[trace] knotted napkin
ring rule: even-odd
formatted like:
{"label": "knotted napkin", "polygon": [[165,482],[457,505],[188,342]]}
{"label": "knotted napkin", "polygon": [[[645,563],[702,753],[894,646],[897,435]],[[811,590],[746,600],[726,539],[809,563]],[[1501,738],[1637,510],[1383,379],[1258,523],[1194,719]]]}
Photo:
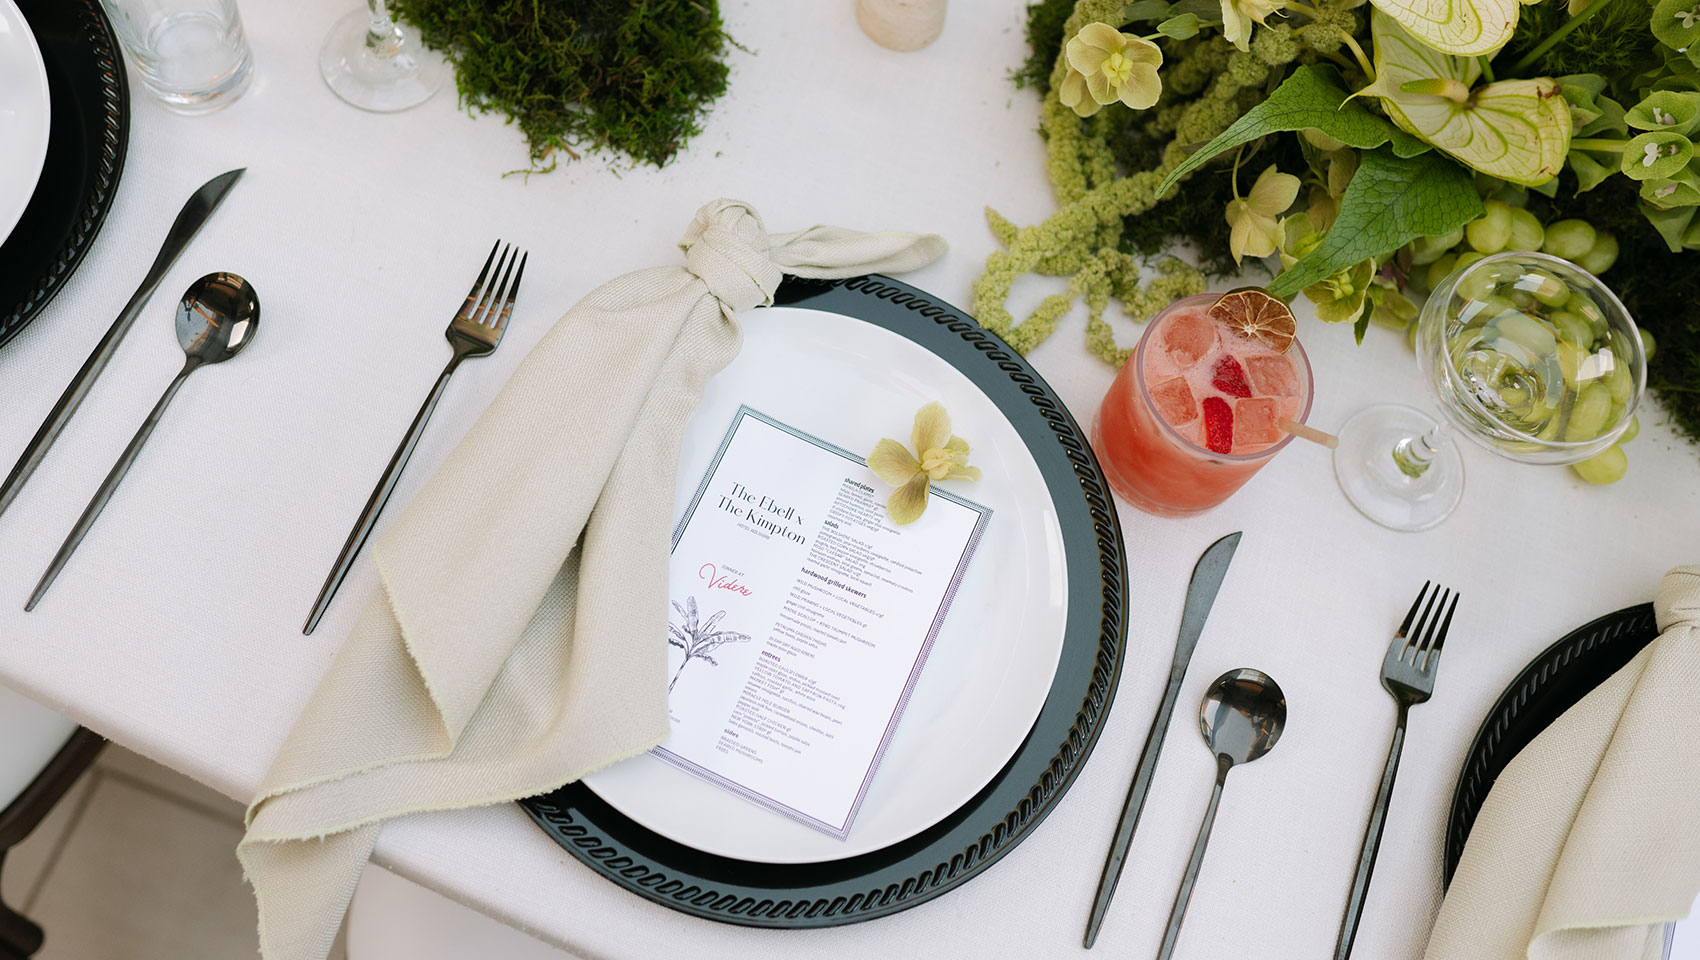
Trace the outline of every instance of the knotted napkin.
{"label": "knotted napkin", "polygon": [[700,209],[681,241],[685,264],[633,272],[599,287],[570,309],[519,366],[501,393],[374,548],[381,583],[283,745],[247,815],[247,832],[237,851],[259,904],[261,952],[267,960],[316,960],[325,956],[384,820],[408,813],[499,803],[543,793],[658,744],[668,733],[666,654],[667,575],[676,470],[683,431],[710,377],[735,357],[742,341],[736,313],[770,303],[784,273],[818,279],[913,270],[942,255],[946,243],[934,234],[862,233],[830,227],[770,236],[749,205],[722,199]]}
{"label": "knotted napkin", "polygon": [[1700,693],[1700,566],[1684,566],[1667,573],[1655,597],[1660,636],[1627,665],[1566,712],[1518,754],[1497,779],[1476,821],[1428,945],[1425,960],[1659,960],[1665,922],[1685,917],[1700,890]]}

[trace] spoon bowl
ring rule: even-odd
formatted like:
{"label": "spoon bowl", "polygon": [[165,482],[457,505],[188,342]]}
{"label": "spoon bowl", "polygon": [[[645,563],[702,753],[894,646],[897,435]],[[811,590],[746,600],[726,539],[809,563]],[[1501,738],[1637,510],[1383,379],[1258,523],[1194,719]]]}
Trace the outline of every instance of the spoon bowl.
{"label": "spoon bowl", "polygon": [[1223,674],[1208,688],[1201,704],[1200,717],[1201,734],[1218,760],[1225,758],[1233,766],[1258,759],[1270,751],[1279,739],[1286,720],[1286,705],[1283,692],[1271,677],[1256,669],[1242,668]]}
{"label": "spoon bowl", "polygon": [[243,277],[227,272],[214,272],[197,279],[185,292],[177,307],[175,324],[177,337],[187,357],[202,363],[217,363],[235,356],[251,341],[257,332],[260,316],[260,305],[256,290]]}

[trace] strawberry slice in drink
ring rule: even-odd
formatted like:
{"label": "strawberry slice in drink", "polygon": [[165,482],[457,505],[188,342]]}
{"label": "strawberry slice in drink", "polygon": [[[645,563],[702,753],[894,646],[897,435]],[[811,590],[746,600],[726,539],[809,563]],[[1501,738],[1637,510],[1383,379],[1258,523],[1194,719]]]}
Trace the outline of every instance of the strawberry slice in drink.
{"label": "strawberry slice in drink", "polygon": [[1212,372],[1212,384],[1226,395],[1238,398],[1248,398],[1253,395],[1244,370],[1234,355],[1225,353],[1217,361]]}
{"label": "strawberry slice in drink", "polygon": [[1234,441],[1234,413],[1228,402],[1220,397],[1207,397],[1200,404],[1204,418],[1207,449],[1217,453],[1228,454],[1232,452]]}

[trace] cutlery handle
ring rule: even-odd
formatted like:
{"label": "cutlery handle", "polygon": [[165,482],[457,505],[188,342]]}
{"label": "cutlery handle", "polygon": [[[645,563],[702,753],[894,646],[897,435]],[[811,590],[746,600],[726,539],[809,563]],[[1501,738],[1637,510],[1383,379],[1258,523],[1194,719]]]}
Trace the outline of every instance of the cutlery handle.
{"label": "cutlery handle", "polygon": [[121,341],[158,283],[150,274],[103,336],[52,409],[0,487],[0,514],[4,513],[41,462],[115,353]]}
{"label": "cutlery handle", "polygon": [[1224,789],[1226,776],[1233,763],[1221,755],[1217,760],[1218,769],[1213,791],[1188,865],[1177,893],[1157,960],[1170,960],[1173,954],[1193,888],[1198,877],[1210,835]]}
{"label": "cutlery handle", "polygon": [[164,392],[88,504],[83,513],[46,570],[25,606],[26,613],[34,608],[47,591],[100,514],[150,436],[164,412],[185,380],[202,362],[192,355]]}
{"label": "cutlery handle", "polygon": [[1146,739],[1116,827],[1115,835],[1096,890],[1083,942],[1084,947],[1090,949],[1094,944],[1112,899],[1152,782],[1165,737],[1184,677],[1185,663],[1180,663],[1177,669],[1172,666],[1170,678]]}
{"label": "cutlery handle", "polygon": [[323,585],[303,628],[303,634],[310,635],[326,611],[360,550],[372,531],[378,517],[394,489],[452,375],[464,357],[458,350],[440,375],[365,505]]}
{"label": "cutlery handle", "polygon": [[1345,960],[1349,957],[1367,895],[1373,869],[1384,828],[1406,732],[1408,706],[1402,702],[1398,706],[1397,721],[1377,795],[1366,830],[1348,902],[1343,918],[1334,954],[1335,960]]}

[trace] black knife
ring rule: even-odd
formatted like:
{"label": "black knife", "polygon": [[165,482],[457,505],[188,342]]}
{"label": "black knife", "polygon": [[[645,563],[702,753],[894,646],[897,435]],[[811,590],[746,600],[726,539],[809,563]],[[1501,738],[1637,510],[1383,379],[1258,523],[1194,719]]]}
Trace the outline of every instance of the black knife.
{"label": "black knife", "polygon": [[169,269],[246,170],[239,168],[217,176],[199,188],[188,200],[174,222],[153,264],[140,285],[60,398],[0,487],[0,514],[4,513],[46,454],[114,354],[121,341]]}

